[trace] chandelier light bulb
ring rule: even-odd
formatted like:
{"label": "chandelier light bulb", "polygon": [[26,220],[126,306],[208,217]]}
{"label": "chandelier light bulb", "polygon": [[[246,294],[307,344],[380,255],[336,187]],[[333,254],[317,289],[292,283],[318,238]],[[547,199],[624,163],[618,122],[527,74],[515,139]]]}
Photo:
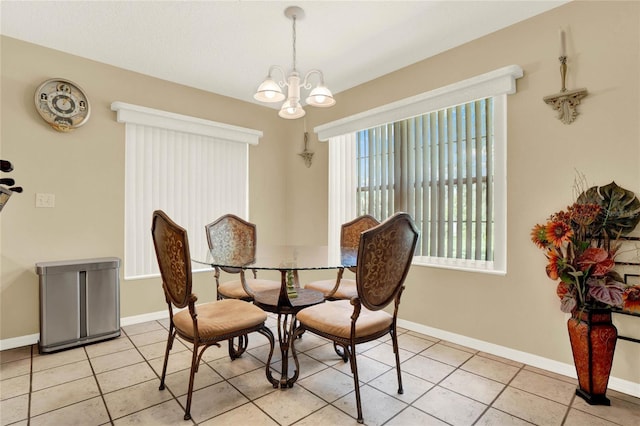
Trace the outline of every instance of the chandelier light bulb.
{"label": "chandelier light bulb", "polygon": [[335,100],[332,95],[332,94],[328,88],[322,84],[320,84],[315,88],[313,89],[306,100],[307,104],[317,107],[329,107],[335,105]]}
{"label": "chandelier light bulb", "polygon": [[282,92],[279,85],[269,76],[260,85],[257,91],[254,95],[254,99],[263,102],[276,102],[284,100],[285,96]]}
{"label": "chandelier light bulb", "polygon": [[291,119],[296,119],[304,116],[306,113],[298,101],[289,99],[283,104],[279,114],[280,118]]}

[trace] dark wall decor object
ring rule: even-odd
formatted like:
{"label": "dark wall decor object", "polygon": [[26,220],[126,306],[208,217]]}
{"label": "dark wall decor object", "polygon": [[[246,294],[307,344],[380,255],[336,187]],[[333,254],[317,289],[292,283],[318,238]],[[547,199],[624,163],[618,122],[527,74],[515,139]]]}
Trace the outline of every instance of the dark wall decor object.
{"label": "dark wall decor object", "polygon": [[[13,193],[21,193],[23,190],[23,188],[19,186],[15,186],[15,179],[11,178],[0,178],[0,212],[6,204]],[[0,171],[5,173],[13,171],[13,166],[11,162],[6,160],[0,160]]]}
{"label": "dark wall decor object", "polygon": [[588,95],[586,88],[567,90],[566,85],[567,61],[565,35],[564,31],[560,29],[560,41],[561,47],[559,59],[560,63],[561,85],[561,92],[547,96],[543,98],[544,102],[551,106],[554,110],[558,111],[558,118],[565,124],[571,124],[576,118],[578,114],[577,107],[582,99]]}
{"label": "dark wall decor object", "polygon": [[89,100],[84,90],[80,88],[77,84],[71,81],[58,78],[53,78],[45,81],[36,89],[34,99],[36,108],[41,117],[56,130],[62,132],[68,132],[86,123],[90,115],[90,107]]}
{"label": "dark wall decor object", "polygon": [[304,151],[298,154],[298,155],[302,157],[304,161],[307,168],[311,167],[312,163],[312,159],[314,154],[314,152],[309,150],[308,147],[308,132],[304,131]]}

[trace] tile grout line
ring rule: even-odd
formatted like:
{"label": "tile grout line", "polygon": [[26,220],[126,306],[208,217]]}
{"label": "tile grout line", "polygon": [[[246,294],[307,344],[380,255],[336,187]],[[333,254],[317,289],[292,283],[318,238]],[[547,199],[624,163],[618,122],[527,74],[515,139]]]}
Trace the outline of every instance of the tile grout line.
{"label": "tile grout line", "polygon": [[[395,370],[395,365],[390,365],[375,357],[373,352],[370,352],[383,345],[390,346],[388,351],[392,351],[389,341],[381,341],[373,347],[369,347],[363,352],[358,354],[358,359],[363,358],[375,361],[380,363],[388,368],[384,373],[378,374],[365,382],[361,382],[365,386],[375,389],[383,393],[387,397],[401,401],[406,405],[402,408],[390,418],[381,423],[383,425],[391,422],[410,407],[422,412],[431,417],[444,421],[427,412],[422,411],[413,404],[431,391],[437,386],[442,386],[442,383],[453,374],[459,371],[477,374],[463,369],[474,357],[478,357],[495,361],[507,365],[514,365],[483,355],[480,351],[467,352],[471,356],[458,365],[451,363],[441,361],[423,354],[427,349],[445,341],[440,340],[435,342],[430,339],[423,339],[431,344],[430,346],[418,352],[414,352],[406,350],[409,357],[404,360],[401,365],[412,359],[420,355],[435,361],[452,366],[454,369],[443,377],[429,389],[411,400],[414,402],[408,402],[398,399],[396,395],[389,393],[385,390],[369,384],[383,375]],[[517,370],[507,382],[503,383],[489,377],[479,374],[478,376],[504,385],[492,399],[472,424],[477,425],[490,409],[494,409],[498,412],[503,413],[516,419],[520,419],[528,424],[532,424],[530,420],[526,420],[519,415],[515,415],[511,413],[494,407],[494,405],[500,397],[504,395],[508,388],[520,391],[525,394],[540,398],[547,401],[558,403],[565,405],[566,409],[562,418],[560,425],[566,424],[571,413],[574,409],[589,416],[604,420],[613,424],[623,424],[620,419],[614,416],[615,419],[608,419],[604,413],[595,414],[573,406],[578,397],[573,393],[569,401],[566,405],[555,400],[552,394],[538,394],[535,387],[528,391],[518,384],[513,385],[517,377],[525,371],[532,374],[541,376],[556,380],[562,380],[558,378],[544,374],[544,371],[540,371],[530,370],[528,365],[523,364],[516,366]],[[34,366],[36,345],[30,345],[29,352],[29,377],[27,415],[26,424],[30,425],[32,411],[33,397]],[[212,365],[205,361],[202,361],[213,371],[220,375],[221,379],[234,389],[251,403],[260,412],[268,418],[281,426],[288,423],[280,423],[258,406],[254,401],[261,397],[250,398],[233,385],[230,380],[248,372],[246,371],[229,378],[222,376],[218,372]],[[106,403],[105,394],[97,378],[97,374],[93,364],[96,359],[89,357],[87,346],[83,346],[83,351],[86,358],[89,362],[90,368],[102,400],[107,412],[109,420],[106,424],[115,424],[114,420]],[[332,402],[327,401],[312,391],[301,385],[299,386],[325,403],[319,408],[301,418],[295,421],[298,423],[326,408],[330,407],[353,419],[351,415],[334,405],[334,402],[354,391],[352,389],[344,395]],[[338,363],[330,365],[306,353],[323,345],[308,347],[306,351],[300,353],[323,365],[322,370],[313,373],[306,377],[310,377],[323,371],[330,369],[343,374],[347,374],[336,368],[337,365],[342,365],[342,363]],[[142,347],[133,343],[130,335],[123,330],[124,335],[134,347],[139,355],[143,358],[144,364],[151,368],[155,377],[149,380],[159,380],[159,376],[155,369],[151,366],[149,359],[143,355],[140,349]],[[126,419],[127,417],[148,409],[158,406],[173,399],[182,407],[177,398],[174,392],[170,391],[171,399],[136,411],[123,416],[119,420]],[[255,370],[261,370],[265,365],[261,358],[247,351],[247,354],[259,361],[263,367],[259,367]],[[484,404],[483,402],[453,390],[446,388],[445,389],[464,397]],[[429,383],[429,381],[419,376],[416,376],[409,372],[403,371],[402,376],[415,377]],[[203,422],[207,422],[229,412],[233,411],[233,408],[224,412],[218,413],[210,419],[203,420]],[[163,331],[168,332],[166,327],[158,321]],[[387,360],[386,354],[382,354],[382,359]],[[65,407],[59,407],[54,410],[49,410],[51,412]],[[194,424],[203,423],[192,420]],[[409,334],[408,335],[420,338],[420,336]],[[243,406],[247,404],[240,404],[236,409]],[[405,330],[399,337],[403,334],[407,334]],[[526,385],[523,381],[519,383]],[[117,350],[114,354],[121,351]],[[633,400],[631,403],[636,404]],[[162,342],[166,345],[166,341]],[[160,357],[164,358],[164,354]]]}
{"label": "tile grout line", "polygon": [[31,345],[30,350],[30,360],[29,383],[29,390],[27,410],[27,426],[30,426],[31,416],[32,395],[33,393],[33,359],[34,345]]}
{"label": "tile grout line", "polygon": [[[477,424],[484,415],[491,409],[497,410],[514,417],[524,421],[528,423],[532,423],[526,420],[507,412],[505,412],[493,406],[494,404],[499,398],[508,388],[515,378],[520,372],[524,370],[525,364],[522,364],[518,369],[518,370],[508,382],[504,384],[504,387],[497,394],[487,406],[483,411],[476,421],[473,422],[473,425]],[[486,359],[491,359],[490,357]],[[484,377],[483,375],[479,377]]]}
{"label": "tile grout line", "polygon": [[[138,345],[134,343],[129,334],[123,329],[121,329],[128,339],[147,365],[155,375],[157,377],[148,381],[154,380],[158,380],[159,383],[162,377],[158,374],[149,361],[140,350]],[[159,402],[159,403],[128,414],[125,417],[129,416],[135,413],[141,412],[148,409],[152,407],[158,406],[172,399],[180,406],[184,415],[185,408],[180,402],[178,398],[175,394],[165,383],[165,389],[161,391],[168,391],[172,398],[166,401]],[[161,328],[167,332],[167,338],[164,342],[165,354],[160,357],[164,359],[166,355],[166,349],[169,331],[163,324],[156,320],[153,321],[157,323],[161,326]],[[172,348],[175,347],[176,341],[176,337],[174,334],[174,338],[172,344]],[[185,345],[188,352],[192,349]],[[193,418],[191,420],[193,424],[197,424]],[[159,392],[161,390],[158,388]]]}
{"label": "tile grout line", "polygon": [[[267,413],[254,403],[254,400],[245,395],[242,391],[232,384],[229,380],[238,376],[227,378],[223,375],[213,366],[209,362],[205,361],[200,358],[200,363],[206,365],[219,376],[223,380],[219,384],[224,382],[235,389],[239,393],[249,401],[241,405],[220,413],[210,419],[206,419],[203,421],[208,421],[214,418],[224,414],[249,403],[253,404],[258,409],[266,415],[277,423],[279,423],[274,419]],[[138,346],[132,341],[133,346],[135,347],[138,352],[156,375],[156,379],[160,381],[160,376],[153,368],[150,364],[148,359],[141,353]],[[170,388],[166,387],[165,386],[165,390],[168,390],[174,399],[182,409],[184,412],[184,408],[178,399],[178,398]],[[262,361],[247,351],[246,354],[253,357],[263,364],[263,367],[259,367],[252,371],[254,371],[266,367],[266,364],[262,363]],[[176,342],[184,344],[176,335],[173,340],[173,348]],[[216,385],[212,384],[193,391],[194,392],[211,387]],[[162,327],[168,334],[168,330],[163,324],[159,323]],[[193,352],[193,348],[186,345],[188,351]],[[160,357],[164,359],[166,355],[166,343],[165,345],[165,354]],[[191,421],[195,424],[199,424],[192,418]],[[143,411],[151,407],[147,407],[138,411]],[[179,371],[190,370],[190,367],[187,368]],[[127,332],[123,330],[127,335],[128,338],[129,336]],[[215,345],[209,345],[206,349],[211,346],[217,346]],[[250,372],[250,371],[247,371],[242,374]],[[226,339],[223,343],[228,341]],[[219,344],[218,347],[222,347]],[[161,404],[156,404],[156,406]],[[167,401],[161,402],[163,403]],[[229,361],[232,362],[233,360]],[[195,381],[195,375],[194,378]]]}
{"label": "tile grout line", "polygon": [[85,346],[83,346],[83,349],[87,358],[87,360],[91,369],[92,375],[98,389],[101,399],[103,403],[109,419],[109,423],[113,426],[113,419],[111,415],[110,411],[105,399],[104,394],[101,387],[96,374],[93,364],[92,360]]}
{"label": "tile grout line", "polygon": [[[327,407],[331,407],[335,408],[343,413],[345,412],[332,404],[336,401],[352,392],[350,391],[343,395],[338,398],[332,402],[326,400],[322,397],[311,390],[307,388],[303,385],[299,383],[296,384],[325,403],[326,404],[316,410],[311,412],[295,422],[294,425],[299,422],[309,417]],[[329,369],[334,371],[339,374],[344,374],[343,372],[337,369],[330,365],[328,365],[323,362],[312,357],[307,355],[312,359],[325,365],[326,368],[323,369],[301,379],[306,379],[318,374]],[[354,420],[356,420],[356,418],[352,416],[347,413],[346,414]],[[353,380],[353,377],[350,378]]]}
{"label": "tile grout line", "polygon": [[569,415],[574,401],[576,396],[575,393],[572,396],[571,400],[570,400],[566,411],[560,424],[563,425],[565,424],[567,419]]}
{"label": "tile grout line", "polygon": [[[374,386],[369,383],[377,379],[390,372],[396,370],[396,365],[390,365],[385,363],[368,355],[367,356],[367,352],[373,349],[380,347],[381,345],[385,345],[389,346],[389,350],[393,351],[393,346],[386,341],[379,341],[380,343],[360,353],[360,356],[364,356],[366,358],[382,364],[386,366],[390,367],[390,369],[374,377],[370,380],[366,382],[362,382],[364,386],[368,386],[402,403],[407,404],[400,411],[385,421],[383,424],[387,424],[405,410],[410,407],[423,411],[413,406],[413,402],[409,403],[405,402],[393,395]],[[401,365],[411,359],[417,356],[422,352],[440,342],[433,342],[428,340],[431,344],[426,348],[417,353],[406,349],[402,349],[411,354],[408,358],[400,362]],[[408,374],[413,377],[423,380],[427,381],[408,372],[401,372],[402,375]],[[414,400],[416,400],[428,393],[430,389],[423,393]],[[398,337],[403,334],[407,334],[406,330],[398,335]],[[354,419],[356,418],[346,413],[345,413]],[[400,345],[398,345],[398,350],[401,350]],[[395,352],[393,352],[394,356],[395,358]],[[332,365],[330,367],[335,369]],[[347,394],[354,392],[354,391],[347,393]],[[350,378],[353,380],[353,377]],[[330,404],[333,406],[333,403]],[[424,414],[431,415],[426,413]],[[404,382],[403,385],[404,388]]]}

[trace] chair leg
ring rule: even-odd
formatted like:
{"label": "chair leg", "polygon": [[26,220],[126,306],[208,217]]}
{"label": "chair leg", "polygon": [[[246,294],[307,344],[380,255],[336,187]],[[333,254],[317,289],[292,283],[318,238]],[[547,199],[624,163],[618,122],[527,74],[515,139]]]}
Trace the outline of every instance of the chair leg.
{"label": "chair leg", "polygon": [[233,360],[239,358],[245,351],[248,345],[248,335],[238,336],[238,342],[237,349],[234,345],[234,338],[228,340],[229,352],[230,359]]}
{"label": "chair leg", "polygon": [[[354,384],[356,396],[357,414],[357,422],[361,424],[364,423],[363,419],[361,403],[361,399],[359,381],[357,366],[355,344],[349,348],[350,350],[348,356],[351,362],[351,369],[353,374],[354,380]],[[345,349],[349,349],[346,346]]]}
{"label": "chair leg", "polygon": [[199,359],[198,354],[198,344],[194,343],[190,373],[187,401],[186,405],[185,410],[184,420],[191,420],[190,409],[191,405],[195,374],[198,369],[198,363]]}
{"label": "chair leg", "polygon": [[392,330],[391,332],[393,348],[395,354],[396,362],[396,366],[398,382],[398,394],[403,394],[403,388],[401,374],[400,361],[398,344],[396,331]]}
{"label": "chair leg", "polygon": [[333,342],[334,350],[339,357],[346,363],[348,360],[348,353],[343,346],[341,349],[337,343],[338,342]]}
{"label": "chair leg", "polygon": [[168,362],[169,354],[172,347],[175,336],[175,332],[173,328],[173,324],[170,324],[170,328],[169,330],[167,343],[165,353],[163,368],[161,376],[161,380],[159,390],[165,390],[165,380]]}

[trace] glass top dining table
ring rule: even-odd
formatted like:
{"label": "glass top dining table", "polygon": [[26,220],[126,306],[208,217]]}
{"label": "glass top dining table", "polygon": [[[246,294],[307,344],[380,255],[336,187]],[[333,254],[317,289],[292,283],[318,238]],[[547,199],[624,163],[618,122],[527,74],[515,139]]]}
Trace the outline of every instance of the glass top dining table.
{"label": "glass top dining table", "polygon": [[223,243],[208,251],[205,259],[192,259],[197,263],[209,265],[215,267],[226,268],[291,271],[349,268],[356,266],[357,256],[357,250],[342,248],[338,250],[331,250],[328,246],[298,245],[261,245],[253,246],[249,245],[239,246],[232,243],[225,244]]}
{"label": "glass top dining table", "polygon": [[252,293],[253,303],[265,310],[278,314],[278,332],[282,362],[280,379],[274,378],[271,373],[271,369],[267,367],[267,379],[275,386],[283,389],[292,387],[299,374],[298,360],[294,357],[296,367],[293,376],[288,376],[288,354],[295,325],[295,314],[306,307],[324,302],[324,294],[318,291],[299,287],[298,272],[306,270],[341,269],[355,267],[357,260],[357,250],[344,248],[331,250],[327,246],[271,245],[239,245],[231,242],[217,242],[215,248],[209,250],[205,259],[193,259],[194,262],[225,270],[266,270],[276,270],[281,272],[281,286],[279,290],[270,290]]}

